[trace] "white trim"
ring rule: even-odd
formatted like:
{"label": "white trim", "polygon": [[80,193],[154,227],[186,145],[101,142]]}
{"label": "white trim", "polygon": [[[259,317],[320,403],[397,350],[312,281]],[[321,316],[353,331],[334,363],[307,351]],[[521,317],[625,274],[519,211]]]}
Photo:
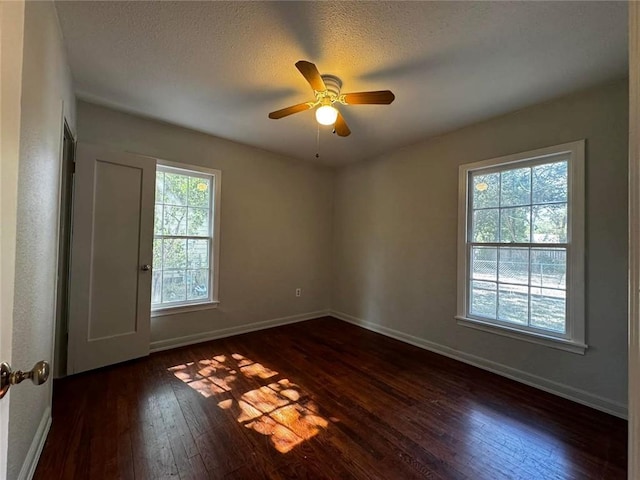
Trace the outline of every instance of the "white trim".
{"label": "white trim", "polygon": [[31,480],[33,477],[45,443],[52,422],[51,413],[51,408],[47,407],[44,412],[40,423],[26,456],[25,460],[18,476],[18,480]]}
{"label": "white trim", "polygon": [[183,305],[173,306],[174,307],[168,306],[156,309],[151,311],[151,316],[152,318],[172,315],[191,312],[196,311],[213,309],[217,308],[220,302],[218,301],[208,301],[201,303],[195,303]]}
{"label": "white trim", "polygon": [[197,172],[202,173],[208,176],[213,176],[222,174],[220,170],[202,166],[183,163],[165,160],[154,157],[149,157],[155,159],[158,165],[168,167],[172,169],[181,170],[187,174],[191,172]]}
{"label": "white trim", "polygon": [[628,391],[629,413],[628,444],[628,480],[640,479],[640,140],[638,133],[640,126],[640,5],[635,2],[629,2],[629,114],[629,239],[629,331],[628,354]]}
{"label": "white trim", "polygon": [[372,331],[418,347],[474,366],[539,389],[607,413],[624,419],[628,413],[625,405],[603,397],[553,381],[495,362],[442,345],[384,326],[341,312],[331,311],[330,315],[336,318]]}
{"label": "white trim", "polygon": [[313,319],[329,315],[329,310],[311,312],[284,317],[263,321],[222,329],[169,339],[151,342],[150,352],[152,353],[195,344],[208,341],[232,336],[270,328]]}
{"label": "white trim", "polygon": [[[55,258],[54,281],[54,290],[55,294],[53,302],[53,333],[51,349],[52,355],[50,368],[52,373],[52,378],[58,378],[59,368],[63,369],[61,377],[65,376],[67,372],[67,365],[61,366],[57,365],[58,353],[55,348],[60,326],[57,325],[58,309],[58,291],[60,287],[59,279],[60,275],[59,269],[60,245],[61,240],[60,236],[60,232],[62,224],[62,196],[64,157],[64,149],[65,127],[68,128],[73,143],[75,146],[76,139],[65,115],[65,107],[64,100],[61,100],[61,131],[59,137],[60,141],[59,148],[59,170],[57,192],[58,192],[57,207],[57,228],[55,237]],[[51,401],[53,396],[53,383],[51,380],[49,388],[49,392]],[[69,271],[67,271],[66,280],[68,285],[69,279]],[[68,200],[73,204],[73,197]],[[70,264],[70,253],[67,260]],[[70,225],[72,220],[70,217]]]}
{"label": "white trim", "polygon": [[492,322],[486,322],[476,319],[460,317],[456,317],[458,325],[467,327],[516,339],[574,353],[583,355],[588,347],[586,344],[577,342],[571,340],[554,337],[546,336],[537,332],[524,332],[517,328],[512,328],[502,325],[499,326]]}
{"label": "white trim", "polygon": [[[461,165],[459,169],[458,190],[458,222],[457,319],[466,320],[465,326],[474,326],[471,322],[485,326],[490,322],[475,318],[470,318],[468,301],[469,293],[468,271],[470,262],[468,251],[468,222],[469,196],[468,179],[471,172],[488,169],[493,166],[503,167],[520,163],[536,164],[568,153],[568,199],[569,213],[567,239],[567,305],[566,334],[557,336],[534,333],[515,327],[506,329],[511,333],[517,330],[521,337],[530,336],[533,340],[545,336],[545,342],[537,342],[550,346],[550,342],[557,342],[561,349],[569,343],[586,348],[585,333],[584,261],[585,247],[584,211],[585,193],[585,139],[572,142]],[[503,326],[496,321],[491,330],[483,329],[495,333]],[[582,352],[571,350],[575,353],[584,353],[584,348]]]}

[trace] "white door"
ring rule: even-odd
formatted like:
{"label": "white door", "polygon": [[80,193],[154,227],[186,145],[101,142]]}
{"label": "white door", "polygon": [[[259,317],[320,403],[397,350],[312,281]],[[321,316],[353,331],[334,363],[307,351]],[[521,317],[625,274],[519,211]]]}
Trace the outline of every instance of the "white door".
{"label": "white door", "polygon": [[76,161],[70,285],[68,374],[72,374],[148,355],[150,340],[151,273],[155,182],[155,160],[147,157],[109,151],[102,147],[78,143]]}
{"label": "white door", "polygon": [[[2,46],[0,54],[0,362],[12,363],[13,308],[17,227],[17,197],[21,112],[20,107],[24,27],[24,2],[0,2],[0,45]],[[10,392],[0,402],[0,478],[5,478],[7,470],[8,428],[9,418]],[[30,367],[20,365],[14,367]]]}

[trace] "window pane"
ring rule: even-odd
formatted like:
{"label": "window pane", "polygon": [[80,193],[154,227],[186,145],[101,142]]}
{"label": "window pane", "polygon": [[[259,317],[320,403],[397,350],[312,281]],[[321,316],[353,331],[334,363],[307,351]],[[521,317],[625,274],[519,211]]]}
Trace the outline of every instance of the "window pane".
{"label": "window pane", "polygon": [[188,235],[197,236],[210,236],[209,221],[209,210],[201,208],[188,208]]}
{"label": "window pane", "polygon": [[532,199],[533,203],[563,202],[567,202],[568,178],[568,162],[562,161],[533,167],[532,172]]}
{"label": "window pane", "polygon": [[508,285],[498,284],[498,319],[502,321],[524,325],[528,325],[528,286],[522,286]]}
{"label": "window pane", "polygon": [[470,314],[491,319],[496,319],[497,295],[497,287],[496,283],[490,282],[472,281],[471,285]]}
{"label": "window pane", "polygon": [[497,247],[472,247],[472,278],[478,280],[488,280],[497,281]]}
{"label": "window pane", "polygon": [[187,206],[188,176],[172,173],[165,173],[164,180],[164,203],[172,205],[182,205]]}
{"label": "window pane", "polygon": [[532,289],[531,304],[531,326],[561,333],[565,333],[566,297],[566,292],[562,290]]}
{"label": "window pane", "polygon": [[188,205],[194,207],[198,207],[209,208],[210,182],[209,178],[189,177]]}
{"label": "window pane", "polygon": [[474,209],[480,208],[495,207],[499,207],[499,191],[500,173],[492,173],[494,174],[477,175],[473,175],[472,205]]}
{"label": "window pane", "polygon": [[186,299],[186,272],[183,270],[175,270],[167,271],[163,271],[162,292],[163,303],[183,301]]}
{"label": "window pane", "polygon": [[187,271],[187,300],[204,299],[209,299],[209,270],[199,269],[201,270],[191,270]]}
{"label": "window pane", "polygon": [[209,239],[203,240],[188,240],[187,268],[194,269],[209,268]]}
{"label": "window pane", "polygon": [[530,204],[530,198],[531,168],[527,167],[501,172],[500,206],[504,207],[507,206],[526,205]]}
{"label": "window pane", "polygon": [[566,250],[552,249],[532,249],[531,254],[531,286],[558,288],[566,289]]}
{"label": "window pane", "polygon": [[162,247],[163,239],[153,239],[153,270],[158,270],[162,269]]}
{"label": "window pane", "polygon": [[187,231],[186,227],[187,225],[187,207],[172,206],[165,205],[164,208],[163,235],[185,235]]}
{"label": "window pane", "polygon": [[488,210],[479,210],[473,212],[473,224],[472,241],[477,242],[498,242],[499,209],[490,209]]}
{"label": "window pane", "polygon": [[164,239],[163,244],[163,269],[186,269],[186,239]]}
{"label": "window pane", "polygon": [[527,285],[529,281],[529,250],[526,248],[501,248],[499,254],[499,282]]}
{"label": "window pane", "polygon": [[163,210],[164,209],[163,205],[157,205],[159,204],[155,205],[154,220],[154,234],[157,235],[162,235]]}
{"label": "window pane", "polygon": [[151,304],[158,304],[162,301],[161,297],[162,291],[162,270],[153,271],[152,282],[152,299]]}
{"label": "window pane", "polygon": [[554,204],[543,206],[534,206],[532,214],[533,222],[533,241],[537,243],[565,243],[567,240],[567,204]]}
{"label": "window pane", "polygon": [[500,209],[500,242],[530,243],[530,207],[518,207],[516,208],[508,208]]}
{"label": "window pane", "polygon": [[160,171],[156,171],[156,182],[155,199],[155,203],[162,203],[163,201],[164,183],[164,173]]}

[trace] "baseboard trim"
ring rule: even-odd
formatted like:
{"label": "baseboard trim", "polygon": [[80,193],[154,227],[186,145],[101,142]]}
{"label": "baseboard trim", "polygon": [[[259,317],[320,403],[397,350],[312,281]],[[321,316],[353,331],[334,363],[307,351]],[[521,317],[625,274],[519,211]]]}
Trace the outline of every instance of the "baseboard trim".
{"label": "baseboard trim", "polygon": [[180,347],[204,342],[265,329],[304,321],[329,315],[329,310],[311,312],[284,317],[242,325],[237,327],[233,327],[205,332],[169,339],[151,342],[150,347],[150,352],[153,353]]}
{"label": "baseboard trim", "polygon": [[31,480],[33,477],[49,431],[52,422],[51,413],[51,408],[47,407],[43,415],[40,423],[26,457],[22,467],[18,476],[18,480]]}
{"label": "baseboard trim", "polygon": [[329,315],[346,322],[418,347],[477,367],[519,382],[559,396],[627,420],[627,407],[623,404],[595,395],[583,390],[574,388],[495,362],[442,345],[387,327],[367,321],[345,313],[332,310]]}

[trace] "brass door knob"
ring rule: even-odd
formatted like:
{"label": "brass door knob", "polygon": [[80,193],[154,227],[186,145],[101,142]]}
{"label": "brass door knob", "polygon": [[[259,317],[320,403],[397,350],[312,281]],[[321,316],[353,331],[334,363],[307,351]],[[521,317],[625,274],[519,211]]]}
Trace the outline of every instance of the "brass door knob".
{"label": "brass door knob", "polygon": [[50,368],[48,362],[44,361],[38,361],[30,371],[24,372],[19,370],[14,372],[9,364],[5,362],[0,364],[0,398],[4,397],[4,396],[11,386],[18,384],[27,379],[31,379],[34,385],[40,385],[46,382],[50,373]]}

